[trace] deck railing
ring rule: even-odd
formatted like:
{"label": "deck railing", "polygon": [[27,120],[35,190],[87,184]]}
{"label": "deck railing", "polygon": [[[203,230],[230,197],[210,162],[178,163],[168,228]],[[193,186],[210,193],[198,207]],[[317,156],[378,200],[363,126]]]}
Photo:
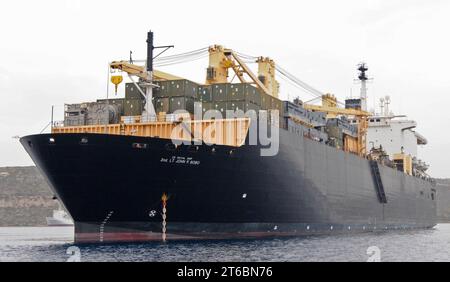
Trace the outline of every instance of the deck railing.
{"label": "deck railing", "polygon": [[224,145],[228,146],[239,147],[244,144],[250,127],[250,118],[236,118],[234,119],[204,120],[164,121],[142,122],[138,119],[134,120],[127,120],[127,123],[123,122],[118,124],[96,125],[70,126],[66,126],[59,124],[53,124],[52,129],[52,134],[69,134],[80,133],[103,134],[148,137],[156,137],[164,139],[168,139],[186,141],[202,141],[208,144]]}

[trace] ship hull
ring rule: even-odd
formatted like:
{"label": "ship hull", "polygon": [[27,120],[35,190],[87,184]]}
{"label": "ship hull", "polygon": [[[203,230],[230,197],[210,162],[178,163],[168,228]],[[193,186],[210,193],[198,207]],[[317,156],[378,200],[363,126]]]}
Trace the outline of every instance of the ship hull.
{"label": "ship hull", "polygon": [[410,176],[390,168],[380,166],[380,172],[387,198],[387,204],[379,203],[368,160],[364,159],[281,129],[279,154],[272,157],[260,157],[260,146],[243,146],[238,148],[223,146],[181,146],[174,148],[169,145],[172,141],[156,138],[95,134],[43,134],[24,137],[20,141],[45,176],[75,222],[75,242],[123,242],[161,240],[163,236],[163,217],[162,194],[169,195],[166,208],[166,235],[169,240],[253,238],[378,231],[383,230],[421,228],[432,228],[436,223],[436,206],[433,183]]}

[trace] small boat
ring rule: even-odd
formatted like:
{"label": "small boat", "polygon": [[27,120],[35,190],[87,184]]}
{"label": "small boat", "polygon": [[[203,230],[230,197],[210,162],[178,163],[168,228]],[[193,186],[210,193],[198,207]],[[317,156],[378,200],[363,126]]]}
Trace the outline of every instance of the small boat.
{"label": "small boat", "polygon": [[58,209],[53,211],[53,216],[51,217],[46,217],[47,225],[50,226],[73,226],[73,222],[69,215],[63,210],[62,209]]}

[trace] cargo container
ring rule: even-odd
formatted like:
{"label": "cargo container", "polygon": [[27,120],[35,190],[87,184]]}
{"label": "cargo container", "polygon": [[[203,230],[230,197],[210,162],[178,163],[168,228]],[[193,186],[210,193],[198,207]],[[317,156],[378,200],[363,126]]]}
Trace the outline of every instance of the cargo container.
{"label": "cargo container", "polygon": [[246,110],[246,102],[244,101],[228,101],[227,104],[226,110],[229,111],[243,111],[245,114]]}
{"label": "cargo container", "polygon": [[246,88],[247,84],[240,83],[238,84],[228,84],[227,87],[227,101],[235,101],[250,100],[247,94]]}
{"label": "cargo container", "polygon": [[230,84],[226,83],[223,83],[225,84],[216,84],[212,85],[212,101],[215,102],[226,102],[228,98],[227,95],[228,85]]}
{"label": "cargo container", "polygon": [[155,84],[159,87],[154,88],[153,91],[153,97],[160,98],[170,97],[170,93],[169,89],[170,81],[156,81]]}
{"label": "cargo container", "polygon": [[145,100],[137,99],[126,99],[124,105],[124,115],[127,116],[140,116],[142,113],[144,108],[145,102]]}
{"label": "cargo container", "polygon": [[202,111],[203,115],[208,111],[212,110],[213,108],[213,103],[211,102],[203,102],[202,105]]}
{"label": "cargo container", "polygon": [[212,109],[215,110],[219,111],[223,116],[224,117],[225,117],[227,108],[227,102],[223,101],[224,102],[213,102],[213,104]]}
{"label": "cargo container", "polygon": [[250,102],[246,101],[228,101],[227,104],[226,110],[229,111],[242,111],[245,113],[246,113],[250,110],[257,112],[260,110],[260,107]]}
{"label": "cargo container", "polygon": [[270,109],[273,110],[278,110],[281,116],[282,114],[283,116],[283,102],[277,98],[273,97],[270,97],[271,101],[271,104]]}
{"label": "cargo container", "polygon": [[198,87],[198,100],[202,102],[211,102],[213,101],[212,94],[212,87],[214,86],[208,85],[203,85]]}
{"label": "cargo container", "polygon": [[246,102],[246,111],[252,110],[256,112],[257,114],[261,109],[262,108],[258,105],[254,103],[250,102]]}
{"label": "cargo container", "polygon": [[195,98],[182,96],[183,97],[171,97],[169,100],[169,113],[173,113],[176,111],[181,110],[185,110],[193,115],[194,111],[194,99]]}
{"label": "cargo container", "polygon": [[261,95],[257,88],[247,83],[238,83],[234,84],[227,84],[227,88],[226,93],[227,97],[226,101],[244,101],[253,103],[257,105],[260,105],[261,101]]}
{"label": "cargo container", "polygon": [[261,91],[259,90],[255,87],[251,85],[247,85],[246,88],[248,99],[251,102],[256,105],[260,106],[261,104]]}
{"label": "cargo container", "polygon": [[173,81],[169,81],[168,91],[169,93],[169,97],[189,97],[195,99],[197,98],[197,94],[199,85],[194,82],[187,80],[171,80]]}
{"label": "cargo container", "polygon": [[271,97],[271,96],[261,92],[260,91],[261,103],[260,105],[262,110],[267,110],[271,108],[271,102],[272,104]]}
{"label": "cargo container", "polygon": [[154,98],[153,102],[155,109],[156,114],[163,112],[165,113],[169,113],[169,99],[171,98],[166,97],[164,98]]}
{"label": "cargo container", "polygon": [[[127,83],[125,86],[125,100],[137,99],[144,100],[145,98],[140,92],[134,83]],[[141,87],[141,88],[145,94],[145,90]]]}
{"label": "cargo container", "polygon": [[[189,97],[196,99],[199,85],[194,82],[187,80],[171,80],[169,81],[156,81],[155,83],[158,87],[153,88],[153,97],[161,98],[172,97],[180,97],[184,96]],[[144,97],[139,91],[134,83],[127,83],[126,86],[125,97],[127,100],[132,99],[144,99]],[[141,90],[145,91],[142,87]]]}

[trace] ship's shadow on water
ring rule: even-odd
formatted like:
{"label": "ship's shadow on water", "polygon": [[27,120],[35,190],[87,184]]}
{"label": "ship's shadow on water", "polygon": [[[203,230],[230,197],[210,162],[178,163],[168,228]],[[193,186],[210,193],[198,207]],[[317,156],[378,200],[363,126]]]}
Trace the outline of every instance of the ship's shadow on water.
{"label": "ship's shadow on water", "polygon": [[450,261],[450,225],[438,225],[435,229],[426,230],[378,232],[373,233],[330,235],[272,239],[252,240],[192,241],[180,241],[156,242],[137,244],[73,244],[68,230],[68,237],[53,237],[47,230],[45,236],[39,237],[39,227],[35,236],[19,234],[15,238],[11,232],[7,240],[2,239],[4,233],[0,232],[0,261],[90,261],[101,262],[105,261],[168,262],[184,262],[199,261],[203,262],[240,261],[254,262],[287,261],[357,261],[362,262],[370,260],[381,261]]}

